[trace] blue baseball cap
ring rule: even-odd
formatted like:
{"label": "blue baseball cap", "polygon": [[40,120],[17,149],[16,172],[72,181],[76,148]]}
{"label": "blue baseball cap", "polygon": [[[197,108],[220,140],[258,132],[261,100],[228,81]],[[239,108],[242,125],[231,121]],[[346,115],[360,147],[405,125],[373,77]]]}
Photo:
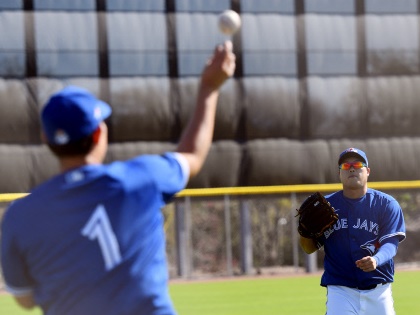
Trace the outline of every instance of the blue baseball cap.
{"label": "blue baseball cap", "polygon": [[112,110],[110,106],[106,103],[98,99],[92,94],[86,90],[75,86],[67,86],[56,94],[52,95],[42,111],[41,117],[42,121],[43,129],[47,138],[48,143],[58,145],[64,145],[70,142],[76,141],[92,134],[98,127],[101,122],[111,115]]}
{"label": "blue baseball cap", "polygon": [[340,154],[338,162],[338,165],[342,164],[342,161],[346,158],[351,156],[355,156],[361,158],[366,164],[368,167],[368,160],[366,154],[362,150],[355,148],[349,148],[345,150]]}

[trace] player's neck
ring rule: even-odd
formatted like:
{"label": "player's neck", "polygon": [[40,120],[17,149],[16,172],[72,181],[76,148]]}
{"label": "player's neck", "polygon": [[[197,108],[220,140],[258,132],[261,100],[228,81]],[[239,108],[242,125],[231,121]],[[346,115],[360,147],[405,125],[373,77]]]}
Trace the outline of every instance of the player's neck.
{"label": "player's neck", "polygon": [[79,156],[74,156],[70,157],[60,158],[59,163],[60,161],[60,169],[62,173],[69,171],[69,170],[78,168],[87,165],[96,164],[100,164],[101,162],[96,159],[91,155],[87,155],[85,156],[81,155]]}
{"label": "player's neck", "polygon": [[84,155],[77,155],[73,156],[61,157],[59,160],[61,172],[66,172],[72,169],[78,168],[87,165],[93,165],[102,164],[105,158],[106,153],[107,149],[107,136],[106,132],[100,133],[100,138],[98,142],[93,144],[91,149],[88,154]]}

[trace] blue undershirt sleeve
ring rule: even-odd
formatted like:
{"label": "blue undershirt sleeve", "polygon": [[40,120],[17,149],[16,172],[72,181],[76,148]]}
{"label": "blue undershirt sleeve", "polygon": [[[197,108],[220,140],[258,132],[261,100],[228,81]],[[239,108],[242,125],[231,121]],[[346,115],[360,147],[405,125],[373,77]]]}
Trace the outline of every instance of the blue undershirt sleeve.
{"label": "blue undershirt sleeve", "polygon": [[377,262],[378,267],[384,264],[395,256],[397,251],[398,245],[398,239],[392,238],[388,239],[387,239],[385,243],[381,245],[377,253],[373,256]]}

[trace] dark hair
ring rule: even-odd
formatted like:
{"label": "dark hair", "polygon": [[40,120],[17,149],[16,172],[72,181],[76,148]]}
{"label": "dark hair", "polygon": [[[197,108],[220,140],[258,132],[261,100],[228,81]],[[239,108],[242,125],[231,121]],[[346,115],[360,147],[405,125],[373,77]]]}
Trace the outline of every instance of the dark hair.
{"label": "dark hair", "polygon": [[58,157],[64,157],[81,155],[85,155],[89,153],[92,148],[93,142],[93,134],[90,135],[79,140],[73,141],[68,143],[64,145],[59,145],[48,143],[47,144],[51,151]]}

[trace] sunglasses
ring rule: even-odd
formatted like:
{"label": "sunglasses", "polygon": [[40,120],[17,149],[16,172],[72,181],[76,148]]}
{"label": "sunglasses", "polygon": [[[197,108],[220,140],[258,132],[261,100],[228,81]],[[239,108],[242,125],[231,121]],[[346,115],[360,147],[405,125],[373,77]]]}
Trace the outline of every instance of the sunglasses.
{"label": "sunglasses", "polygon": [[339,165],[339,169],[344,170],[349,170],[352,166],[355,169],[360,169],[364,167],[367,167],[367,164],[359,161],[355,162],[349,162],[343,163]]}

